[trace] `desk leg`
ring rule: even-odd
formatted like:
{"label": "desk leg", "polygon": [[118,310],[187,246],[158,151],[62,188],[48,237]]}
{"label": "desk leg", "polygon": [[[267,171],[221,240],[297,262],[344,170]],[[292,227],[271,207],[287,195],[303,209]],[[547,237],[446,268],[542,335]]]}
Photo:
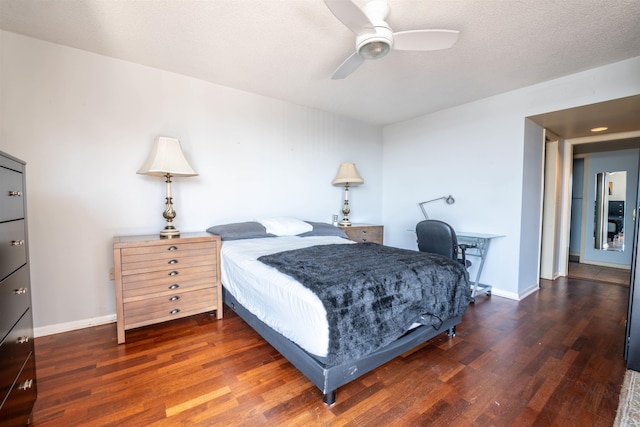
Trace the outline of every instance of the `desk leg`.
{"label": "desk leg", "polygon": [[476,275],[473,287],[472,296],[472,302],[475,302],[475,297],[478,293],[478,291],[483,292],[490,296],[492,286],[479,284],[480,277],[484,266],[484,262],[490,245],[491,239],[483,239],[481,243],[478,248],[480,252],[480,263]]}

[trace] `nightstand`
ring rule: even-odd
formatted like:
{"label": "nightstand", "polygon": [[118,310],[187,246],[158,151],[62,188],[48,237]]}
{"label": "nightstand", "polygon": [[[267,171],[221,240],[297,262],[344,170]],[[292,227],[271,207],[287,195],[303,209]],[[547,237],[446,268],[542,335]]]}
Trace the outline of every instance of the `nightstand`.
{"label": "nightstand", "polygon": [[114,259],[114,275],[116,287],[117,335],[119,344],[125,343],[125,331],[131,329],[189,316],[200,313],[215,311],[218,319],[222,319],[222,287],[220,281],[220,237],[207,233],[182,233],[180,237],[168,239],[161,238],[157,235],[115,237],[113,241]]}
{"label": "nightstand", "polygon": [[383,225],[356,224],[352,224],[352,226],[346,227],[343,226],[339,227],[341,229],[348,235],[349,239],[358,242],[370,242],[374,243],[383,244]]}

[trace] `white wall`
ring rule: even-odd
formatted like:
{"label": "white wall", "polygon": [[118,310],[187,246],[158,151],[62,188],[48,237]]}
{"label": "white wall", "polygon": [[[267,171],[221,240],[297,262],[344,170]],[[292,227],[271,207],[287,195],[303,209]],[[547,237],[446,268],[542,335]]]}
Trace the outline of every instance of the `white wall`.
{"label": "white wall", "polygon": [[638,57],[423,116],[385,127],[383,155],[383,218],[386,229],[385,244],[416,249],[413,228],[423,218],[416,203],[451,193],[457,201],[453,205],[437,202],[426,205],[431,218],[447,220],[458,230],[502,234],[506,237],[494,240],[481,281],[494,285],[494,294],[517,299],[524,297],[537,287],[540,234],[540,211],[542,168],[542,146],[539,129],[531,124],[525,133],[525,118],[534,115],[633,95],[640,94],[640,57]]}
{"label": "white wall", "polygon": [[332,114],[208,83],[199,80],[5,32],[0,32],[0,150],[27,161],[27,190],[34,317],[37,335],[113,320],[115,316],[114,282],[107,277],[113,261],[111,242],[114,235],[156,233],[165,226],[162,216],[165,186],[162,179],[135,174],[145,160],[157,135],[179,137],[187,158],[199,176],[175,179],[172,187],[177,217],[174,224],[181,231],[204,230],[212,224],[249,220],[266,215],[287,215],[327,222],[341,209],[342,189],[330,185],[341,161],[354,161],[366,183],[350,191],[352,222],[381,223],[382,129]]}

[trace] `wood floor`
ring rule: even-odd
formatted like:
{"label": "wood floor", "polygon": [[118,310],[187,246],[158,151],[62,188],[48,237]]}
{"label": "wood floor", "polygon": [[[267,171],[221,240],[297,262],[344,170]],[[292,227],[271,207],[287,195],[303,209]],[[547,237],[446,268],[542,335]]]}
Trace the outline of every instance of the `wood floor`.
{"label": "wood floor", "polygon": [[256,426],[260,425],[323,426],[532,426],[612,426],[625,370],[623,347],[628,288],[584,280],[563,278],[553,282],[543,281],[541,291],[519,302],[493,296],[479,296],[466,313],[454,339],[443,334],[416,351],[396,359],[338,390],[336,403],[329,408],[323,404],[318,390],[228,308],[222,321],[203,315],[127,332],[127,344],[117,345],[115,325],[105,325],[36,339],[39,396],[32,416],[32,426]]}
{"label": "wood floor", "polygon": [[630,270],[607,267],[581,263],[570,262],[568,265],[568,276],[574,278],[596,280],[623,286],[629,286],[630,278]]}

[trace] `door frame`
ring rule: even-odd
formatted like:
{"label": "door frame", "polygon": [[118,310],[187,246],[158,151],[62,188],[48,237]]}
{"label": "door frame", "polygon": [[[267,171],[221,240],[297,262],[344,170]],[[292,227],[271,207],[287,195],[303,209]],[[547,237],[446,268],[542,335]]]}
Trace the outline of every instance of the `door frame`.
{"label": "door frame", "polygon": [[[569,246],[570,223],[571,207],[571,192],[573,156],[574,146],[579,144],[594,143],[611,141],[634,138],[640,137],[640,131],[632,131],[614,134],[610,134],[577,138],[564,139],[564,144],[561,144],[560,151],[562,154],[562,172],[559,177],[562,181],[560,203],[557,212],[560,218],[560,229],[556,236],[555,244],[559,263],[558,268],[559,276],[568,276]],[[549,225],[542,224],[543,228]]]}

